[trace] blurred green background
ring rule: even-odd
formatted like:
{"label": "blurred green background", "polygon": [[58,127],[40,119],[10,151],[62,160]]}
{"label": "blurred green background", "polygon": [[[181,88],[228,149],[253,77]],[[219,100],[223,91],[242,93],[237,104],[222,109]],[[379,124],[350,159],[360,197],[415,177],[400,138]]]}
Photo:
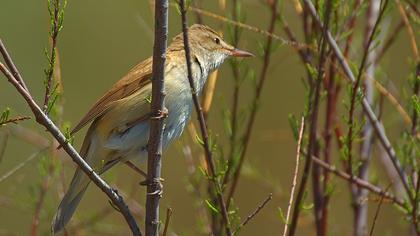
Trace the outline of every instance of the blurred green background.
{"label": "blurred green background", "polygon": [[[69,0],[65,12],[64,28],[59,37],[58,42],[64,91],[64,120],[74,125],[101,95],[133,66],[152,54],[153,30],[153,20],[149,2],[144,0],[91,0],[79,1]],[[292,178],[296,144],[288,123],[288,113],[301,114],[304,106],[304,92],[301,80],[305,77],[305,70],[291,46],[280,45],[273,56],[248,154],[245,168],[235,198],[235,204],[244,220],[269,193],[273,193],[273,199],[264,210],[243,229],[240,235],[277,235],[284,230],[278,208],[286,211]],[[28,1],[0,0],[0,36],[8,49],[37,101],[42,104],[44,89],[43,84],[44,76],[43,69],[48,66],[43,50],[48,47],[48,29],[49,19],[46,1],[36,0]],[[29,235],[40,182],[39,161],[38,157],[0,184],[0,235]],[[170,227],[178,235],[197,235],[199,225],[197,221],[197,201],[187,190],[187,167],[181,144],[190,141],[187,133],[164,154],[163,170],[164,194],[161,202],[162,218],[168,206],[174,211]],[[226,62],[220,71],[213,105],[209,117],[209,123],[213,134],[217,134],[220,146],[228,142],[223,127],[222,110],[230,107],[233,84],[232,71]],[[349,199],[348,186],[342,180],[334,179],[335,193],[332,199],[330,226],[330,235],[351,235],[353,217]],[[402,33],[395,47],[388,52],[382,64],[387,74],[397,85],[406,78],[408,68],[407,61],[409,50]],[[142,206],[145,200],[145,189],[137,184],[142,179],[125,166],[119,166],[106,175],[106,179],[128,193],[135,189],[133,197]],[[10,136],[4,157],[0,164],[0,177],[27,158],[37,148]],[[388,204],[384,204],[377,222],[376,235],[394,235],[408,230],[395,208]],[[4,77],[0,75],[0,110],[10,107],[14,115],[30,115],[31,113],[22,99]],[[92,185],[74,216],[73,223],[88,218],[108,205],[105,195]],[[248,24],[264,29],[268,27],[270,11],[264,1],[242,0],[242,6]],[[59,202],[55,184],[47,191],[46,201],[40,217],[40,235],[49,235],[50,222]],[[96,225],[117,234],[128,233],[122,218],[118,213],[114,212]],[[266,37],[244,29],[239,47],[255,52]],[[285,18],[293,29],[299,34],[300,22],[289,1],[282,1]],[[312,215],[304,213],[299,225],[298,235],[314,235]],[[170,38],[181,31],[180,17],[175,8],[170,7]],[[204,9],[229,17],[229,13],[221,11],[217,1],[201,1]],[[241,108],[246,108],[253,93],[249,81],[241,92]],[[204,23],[219,30],[226,29],[225,23],[203,16]],[[69,158],[64,156],[67,185],[75,167]],[[33,129],[48,138],[47,133],[35,124],[33,119],[20,125]],[[245,59],[255,70],[258,76],[261,67],[261,58]],[[85,130],[76,135],[75,145],[79,148]],[[373,201],[370,205],[370,225],[377,203]],[[194,158],[201,154],[201,148],[194,146]],[[279,23],[276,28],[277,34],[284,35]],[[189,18],[191,25],[195,19],[195,15],[190,13]],[[142,217],[138,221],[142,229],[144,225]],[[399,119],[396,114],[391,120]],[[91,236],[99,232],[91,231]]]}

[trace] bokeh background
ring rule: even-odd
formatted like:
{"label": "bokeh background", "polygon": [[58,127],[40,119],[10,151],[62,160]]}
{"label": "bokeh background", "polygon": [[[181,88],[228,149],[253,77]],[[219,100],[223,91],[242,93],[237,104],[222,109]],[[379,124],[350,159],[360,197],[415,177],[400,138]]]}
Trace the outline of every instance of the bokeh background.
{"label": "bokeh background", "polygon": [[[64,121],[74,125],[98,98],[116,81],[137,63],[152,55],[153,29],[153,16],[147,0],[89,0],[81,1],[69,0],[65,12],[64,27],[59,37],[58,44],[64,92]],[[241,217],[245,218],[269,193],[273,193],[273,201],[241,231],[240,235],[278,235],[284,228],[278,209],[286,210],[292,179],[296,144],[289,126],[288,114],[301,114],[304,107],[304,91],[302,80],[305,76],[305,70],[291,46],[279,45],[273,56],[248,154],[246,163],[235,198],[235,205],[239,208]],[[44,91],[44,69],[48,65],[43,51],[48,47],[48,35],[49,19],[46,1],[36,0],[28,1],[0,0],[0,34],[37,101],[42,102]],[[0,182],[0,235],[29,235],[40,182],[39,164],[42,157],[37,157],[5,180]],[[187,165],[182,151],[183,143],[192,142],[187,133],[164,153],[163,171],[164,183],[164,193],[161,203],[162,217],[168,206],[174,210],[170,228],[178,235],[197,235],[199,225],[197,221],[197,201],[188,190]],[[232,71],[226,62],[220,70],[214,101],[209,117],[209,124],[213,134],[217,134],[219,146],[223,147],[227,140],[223,125],[223,110],[230,107],[233,86]],[[352,216],[347,183],[334,178],[335,193],[332,199],[330,223],[330,235],[351,235]],[[381,65],[399,93],[398,86],[404,82],[409,67],[407,61],[409,50],[403,33],[395,45],[386,55]],[[138,201],[139,206],[143,206],[145,201],[145,189],[137,184],[142,178],[124,166],[119,166],[108,173],[105,178],[125,192],[132,192],[132,198]],[[0,165],[0,177],[38,150],[34,146],[10,135],[5,153]],[[384,204],[377,222],[376,235],[394,235],[407,233],[407,226],[400,217],[395,217],[397,210],[389,204]],[[77,211],[72,223],[82,222],[109,205],[105,195],[92,185]],[[0,110],[10,107],[14,115],[31,115],[30,109],[2,75],[0,81]],[[262,0],[242,0],[242,9],[246,15],[246,23],[264,29],[268,27],[270,10]],[[50,221],[60,201],[54,184],[47,193],[40,220],[40,235],[49,235]],[[110,235],[127,234],[125,223],[118,213],[114,212],[99,222],[86,235],[105,234],[97,228],[106,229]],[[255,32],[243,30],[240,47],[255,52],[266,37]],[[299,225],[298,235],[314,235],[312,209],[302,215]],[[300,29],[300,22],[289,0],[282,2],[283,13],[291,28]],[[181,28],[180,17],[176,9],[171,6],[169,22],[170,38],[179,33]],[[202,8],[227,17],[229,13],[221,11],[217,0],[202,1]],[[249,81],[241,91],[241,107],[245,109],[250,106],[246,103],[254,94]],[[75,167],[68,156],[61,156],[65,164],[64,172],[68,183]],[[226,23],[203,16],[204,23],[219,30],[226,30]],[[245,59],[258,74],[263,63],[260,57]],[[19,125],[35,130],[47,138],[47,133],[35,124],[33,119]],[[391,128],[399,119],[397,114],[388,116],[385,124]],[[75,146],[80,147],[85,129],[75,136]],[[193,157],[200,155],[201,148],[194,146]],[[373,202],[370,208],[372,220],[377,202]],[[277,24],[276,33],[283,35],[281,25]],[[195,19],[195,15],[190,13],[189,18],[191,25]],[[138,218],[140,228],[144,226],[143,218]],[[357,33],[355,40],[362,41]]]}

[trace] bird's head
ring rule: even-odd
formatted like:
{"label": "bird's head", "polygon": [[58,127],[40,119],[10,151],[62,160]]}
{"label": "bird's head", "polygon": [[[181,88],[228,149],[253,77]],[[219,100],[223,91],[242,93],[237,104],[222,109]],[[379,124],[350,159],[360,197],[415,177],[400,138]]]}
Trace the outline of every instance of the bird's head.
{"label": "bird's head", "polygon": [[[246,51],[240,50],[231,45],[224,41],[223,37],[214,30],[207,26],[199,24],[195,24],[188,28],[188,34],[189,44],[192,55],[197,57],[200,62],[206,65],[210,72],[216,69],[223,63],[225,59],[231,56],[234,57],[249,57],[254,55]],[[174,38],[173,44],[183,44],[183,38],[181,33]]]}

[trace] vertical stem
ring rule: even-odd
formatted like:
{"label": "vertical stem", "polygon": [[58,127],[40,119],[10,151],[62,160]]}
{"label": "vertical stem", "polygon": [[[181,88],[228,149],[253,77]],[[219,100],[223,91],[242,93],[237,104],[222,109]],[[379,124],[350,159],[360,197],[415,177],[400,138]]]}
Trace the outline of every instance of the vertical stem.
{"label": "vertical stem", "polygon": [[205,152],[206,160],[209,172],[209,177],[214,185],[214,189],[220,208],[225,226],[226,236],[232,236],[231,227],[228,213],[226,204],[223,198],[222,191],[219,183],[216,177],[216,170],[215,165],[212,158],[212,153],[210,149],[210,144],[209,144],[207,128],[203,113],[194,84],[191,67],[191,57],[190,53],[188,33],[186,13],[185,4],[184,0],[180,0],[179,2],[182,20],[182,25],[184,45],[188,76],[188,80],[190,85],[194,106],[196,110],[198,117],[202,138],[204,143],[203,147]]}
{"label": "vertical stem", "polygon": [[[244,161],[248,147],[256,117],[257,110],[260,103],[260,99],[265,80],[266,80],[268,68],[270,62],[271,52],[273,44],[273,38],[268,36],[266,46],[264,52],[264,58],[263,67],[261,71],[260,78],[255,92],[255,96],[253,99],[251,114],[248,122],[246,126],[247,127],[245,133],[242,145],[242,152],[241,150],[238,166],[235,170],[234,173],[232,185],[229,190],[228,196],[227,200],[228,202],[227,206],[229,206],[231,198],[232,198],[236,188]],[[274,0],[270,3],[271,5],[271,18],[268,31],[271,35],[274,32],[275,24],[278,17],[278,13],[277,8],[278,4],[278,0]]]}
{"label": "vertical stem", "polygon": [[[48,113],[48,108],[50,100],[53,90],[53,78],[56,60],[57,40],[58,34],[60,30],[59,19],[60,4],[60,0],[53,0],[48,7],[51,15],[52,23],[50,34],[51,40],[51,50],[49,58],[49,67],[47,71],[47,76],[45,86],[45,91],[43,109],[44,113]],[[50,7],[53,6],[53,9]]]}
{"label": "vertical stem", "polygon": [[159,202],[162,193],[161,174],[162,143],[164,130],[164,118],[166,117],[164,104],[165,92],[164,82],[165,76],[165,71],[166,53],[168,33],[168,0],[158,0],[155,5],[155,32],[153,56],[153,65],[152,72],[153,76],[152,81],[152,93],[150,131],[148,149],[148,177],[146,205],[146,218],[145,222],[146,232],[146,236],[157,236],[159,231]]}
{"label": "vertical stem", "polygon": [[[230,147],[230,151],[228,159],[229,163],[228,164],[228,168],[225,174],[224,181],[225,185],[229,180],[232,168],[234,168],[235,162],[234,157],[235,159],[235,153],[237,150],[236,140],[237,136],[237,129],[238,119],[237,119],[239,103],[239,75],[240,77],[238,61],[235,59],[232,60],[231,64],[234,80],[234,88],[232,100],[231,117],[230,126],[231,124]],[[234,21],[238,21],[238,0],[232,0],[232,16]],[[236,49],[239,41],[239,27],[235,25],[233,35],[233,45]]]}
{"label": "vertical stem", "polygon": [[[412,197],[408,183],[407,175],[404,171],[393,147],[382,125],[379,121],[371,106],[364,97],[361,102],[365,114],[371,123],[376,134],[381,144],[392,163],[400,178],[408,197],[412,200]],[[337,43],[329,31],[327,34],[327,40],[331,47],[333,52],[338,60],[339,64],[347,78],[350,82],[354,84],[356,82],[356,78],[353,73],[349,65],[343,55]],[[325,28],[319,17],[314,7],[313,3],[309,0],[303,0],[314,20],[320,28]]]}
{"label": "vertical stem", "polygon": [[[369,50],[370,39],[369,39],[374,32],[375,26],[375,22],[379,16],[381,8],[381,1],[377,0],[371,0],[369,6],[367,16],[367,22],[365,36],[366,59],[366,75],[369,79],[364,79],[365,89],[365,96],[370,105],[373,106],[373,82],[376,65],[375,63],[377,54],[375,49]],[[366,235],[368,228],[368,207],[366,199],[368,194],[368,191],[359,187],[354,186],[357,190],[354,197],[355,214],[354,217],[354,233],[359,236]],[[364,125],[361,136],[364,138],[360,149],[360,158],[362,163],[359,169],[359,178],[366,180],[368,179],[369,171],[369,167],[371,156],[373,132],[371,124],[369,122]]]}
{"label": "vertical stem", "polygon": [[[418,97],[419,96],[420,84],[420,62],[417,62],[415,77],[414,79],[413,94],[414,95]],[[416,111],[414,110],[413,109],[412,115],[412,119],[411,134],[415,137],[417,133],[418,125],[418,116]]]}
{"label": "vertical stem", "polygon": [[291,190],[290,197],[287,209],[286,218],[283,234],[283,236],[286,236],[287,234],[289,224],[289,220],[291,209],[293,203],[295,188],[297,183],[297,179],[299,171],[299,167],[301,148],[301,144],[303,136],[304,130],[304,117],[302,116],[301,120],[301,124],[300,126],[298,139],[296,153],[296,157],[295,168],[293,176],[292,186]]}
{"label": "vertical stem", "polygon": [[[332,140],[333,132],[333,127],[335,126],[336,120],[337,93],[338,92],[337,88],[340,86],[335,83],[335,75],[336,61],[334,56],[331,56],[330,69],[329,69],[327,85],[326,86],[327,94],[326,117],[324,133],[324,140],[325,144],[324,151],[324,161],[329,164],[331,163]],[[330,196],[324,193],[323,206],[322,212],[321,227],[321,235],[325,235],[327,231],[328,227],[328,208]],[[323,172],[323,186],[324,192],[328,187],[330,179],[330,172],[324,169]]]}
{"label": "vertical stem", "polygon": [[[317,76],[315,87],[311,87],[311,99],[313,99],[310,105],[310,128],[308,148],[304,170],[297,195],[291,223],[289,235],[294,235],[296,231],[297,223],[300,212],[301,205],[305,191],[307,182],[312,164],[312,155],[316,154],[318,150],[317,145],[317,128],[319,108],[320,94],[321,85],[323,80],[324,72],[323,74],[326,56],[327,38],[327,32],[332,4],[331,0],[326,2],[325,15],[326,14],[323,31],[320,41],[321,48],[318,66],[318,78]],[[314,209],[316,227],[318,235],[321,233],[321,223],[323,199],[323,191],[319,183],[320,177],[320,170],[318,166],[313,168],[312,176],[314,184],[313,185],[313,193],[315,206]]]}
{"label": "vertical stem", "polygon": [[[328,44],[326,39],[327,29],[329,28],[330,20],[332,12],[332,1],[330,0],[325,2],[324,13],[325,17],[324,22],[325,27],[322,32],[322,36],[320,40],[321,49],[320,54],[318,65],[318,77],[316,81],[316,85],[315,92],[313,96],[314,101],[312,106],[311,123],[311,128],[309,136],[309,139],[307,160],[311,160],[313,156],[318,156],[319,149],[318,144],[317,132],[318,126],[319,101],[321,86],[324,80],[325,66],[328,57],[327,48]],[[324,209],[326,209],[325,202],[325,197],[324,197],[326,188],[325,188],[324,184],[321,184],[321,178],[323,173],[321,173],[321,167],[317,165],[313,165],[312,168],[313,193],[314,203],[314,208],[315,222],[317,231],[317,235],[326,235],[326,228],[323,227]],[[334,78],[330,78],[331,81]]]}

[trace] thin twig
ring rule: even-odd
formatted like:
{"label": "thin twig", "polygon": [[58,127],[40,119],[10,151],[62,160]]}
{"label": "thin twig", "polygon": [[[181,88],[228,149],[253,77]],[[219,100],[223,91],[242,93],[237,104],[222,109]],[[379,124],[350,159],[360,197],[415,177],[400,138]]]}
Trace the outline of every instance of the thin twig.
{"label": "thin twig", "polygon": [[26,116],[19,116],[14,118],[13,118],[5,120],[6,121],[1,121],[0,124],[0,128],[3,125],[10,123],[12,123],[16,124],[21,121],[30,119],[30,117]]}
{"label": "thin twig", "polygon": [[404,108],[399,102],[397,98],[388,90],[378,81],[373,78],[369,76],[367,76],[368,81],[369,80],[372,80],[375,86],[379,93],[381,93],[383,96],[387,98],[391,105],[393,105],[398,112],[401,116],[405,124],[410,125],[412,124],[412,120],[410,117],[410,116]]}
{"label": "thin twig", "polygon": [[[251,110],[250,117],[246,125],[246,129],[245,133],[243,137],[242,147],[237,168],[235,170],[231,186],[228,193],[227,200],[227,206],[229,206],[232,198],[235,192],[238,183],[242,168],[246,155],[249,144],[250,139],[252,135],[252,130],[253,130],[257,112],[261,97],[263,88],[267,77],[267,73],[269,65],[272,52],[272,48],[273,44],[272,37],[268,37],[264,51],[264,55],[263,64],[261,72],[257,86],[255,90],[255,94],[252,102],[252,106]],[[271,17],[268,29],[268,32],[273,33],[275,28],[276,20],[278,15],[277,8],[278,4],[278,0],[274,0],[271,4]]]}
{"label": "thin twig", "polygon": [[225,201],[224,201],[220,185],[215,177],[216,173],[215,165],[213,161],[208,138],[207,128],[202,110],[194,83],[192,75],[192,71],[191,67],[189,42],[188,33],[185,4],[184,0],[180,0],[179,4],[181,12],[183,36],[185,53],[188,74],[188,78],[191,90],[192,97],[194,104],[195,109],[197,114],[201,132],[206,159],[207,165],[210,172],[209,175],[212,182],[213,182],[219,205],[221,209],[223,221],[224,221],[226,234],[230,236],[232,235],[230,222]]}
{"label": "thin twig", "polygon": [[[365,64],[366,71],[363,82],[364,95],[371,106],[374,106],[374,83],[374,79],[367,79],[367,77],[373,78],[375,73],[376,63],[375,65],[377,47],[371,49],[370,46],[373,42],[373,37],[385,10],[386,5],[382,6],[383,0],[370,0],[366,17],[366,24],[364,38],[364,46],[362,63]],[[368,195],[368,191],[364,189],[359,188],[353,184],[350,184],[350,189],[352,198],[354,215],[353,228],[355,235],[366,235],[368,228],[368,202],[364,200]],[[370,161],[372,157],[371,153],[374,140],[371,124],[368,122],[363,125],[363,129],[358,135],[363,138],[359,150],[360,159],[356,174],[358,177],[364,180],[368,180],[369,174]],[[354,128],[354,123],[353,123],[356,98],[356,94],[359,88],[357,84],[363,83],[359,81],[354,86],[352,91],[351,106],[351,111],[354,113],[349,114],[349,130]],[[348,142],[353,143],[353,138],[349,131]],[[347,148],[350,157],[353,150],[349,144],[348,149]],[[383,41],[379,38],[378,38],[374,40],[380,45]],[[361,81],[363,71],[358,70],[360,79]],[[362,69],[362,64],[358,67]],[[348,163],[353,165],[353,161]],[[378,119],[381,117],[378,114]]]}
{"label": "thin twig", "polygon": [[356,176],[352,176],[345,172],[339,170],[334,166],[329,165],[320,159],[316,157],[313,156],[312,159],[316,164],[321,166],[322,168],[326,169],[331,172],[337,176],[342,178],[348,181],[350,181],[360,187],[367,189],[372,192],[380,196],[384,196],[385,199],[387,199],[403,208],[405,207],[405,203],[390,193],[366,181],[361,179]]}
{"label": "thin twig", "polygon": [[[392,162],[402,182],[406,192],[410,197],[410,189],[407,181],[407,177],[402,168],[398,158],[397,159],[396,153],[389,140],[383,127],[377,118],[370,105],[366,98],[363,98],[361,103],[364,111],[372,125],[381,143]],[[327,39],[332,48],[334,53],[338,60],[346,76],[352,83],[356,83],[356,78],[353,73],[336,42],[332,36],[330,32],[327,32]],[[320,28],[324,28],[324,27],[321,21],[314,6],[310,0],[303,0],[305,4],[308,8],[311,14]]]}
{"label": "thin twig", "polygon": [[[327,102],[325,110],[326,114],[325,123],[323,134],[324,142],[324,158],[325,162],[329,164],[331,163],[332,149],[332,145],[333,127],[337,125],[337,106],[338,98],[341,86],[339,82],[338,84],[335,77],[336,75],[336,60],[334,55],[331,55],[331,60],[329,64],[329,68],[324,84],[325,89],[327,92]],[[329,209],[329,205],[331,197],[331,193],[325,193],[323,199],[322,213],[321,224],[321,235],[326,235],[328,229]],[[322,175],[323,179],[322,180],[322,188],[325,190],[329,188],[330,181],[331,177],[329,172],[324,169]]]}
{"label": "thin twig", "polygon": [[354,29],[356,25],[356,19],[358,14],[359,8],[361,5],[361,1],[359,0],[355,0],[354,3],[352,11],[353,13],[350,18],[347,25],[348,27],[347,31],[348,29],[350,32],[350,34],[348,36],[345,44],[344,55],[347,59],[350,51],[350,47],[352,43],[354,34]]}
{"label": "thin twig", "polygon": [[419,219],[418,210],[418,205],[420,192],[420,182],[419,178],[420,174],[420,171],[419,171],[415,174],[417,174],[417,181],[415,190],[414,195],[414,203],[415,203],[412,210],[412,216],[413,226],[418,236],[419,235],[420,235],[418,224],[418,217]]}
{"label": "thin twig", "polygon": [[[383,194],[380,198],[380,200],[375,212],[375,213],[369,235],[372,236],[373,236],[374,229],[377,221],[377,219],[379,215],[380,210],[384,199],[384,195]],[[391,185],[389,186],[385,189],[385,191],[389,191],[388,190]]]}
{"label": "thin twig", "polygon": [[[238,60],[234,59],[230,63],[233,75],[234,82],[234,86],[232,96],[232,103],[230,113],[230,118],[231,116],[230,122],[231,130],[229,140],[230,147],[228,159],[228,166],[224,177],[223,184],[226,185],[231,176],[231,170],[234,166],[235,162],[234,157],[237,150],[237,145],[238,123],[239,98],[240,86],[240,77],[239,64]],[[238,21],[238,0],[232,0],[232,16],[234,21]],[[239,41],[239,27],[235,25],[233,29],[233,46],[237,48]]]}
{"label": "thin twig", "polygon": [[166,216],[164,228],[162,236],[167,236],[167,234],[168,230],[171,217],[173,212],[172,208],[168,208],[166,212]]}
{"label": "thin twig", "polygon": [[[414,81],[413,90],[413,96],[415,96],[419,97],[420,87],[420,62],[418,62],[417,66],[416,64],[416,69]],[[417,111],[416,112],[413,108],[411,119],[411,135],[415,136],[417,133],[418,120],[418,116]]]}
{"label": "thin twig", "polygon": [[404,0],[410,7],[411,10],[419,17],[420,17],[420,11],[415,4],[416,3],[414,3],[410,0]]}
{"label": "thin twig", "polygon": [[247,217],[234,232],[233,234],[236,235],[237,232],[251,221],[266,205],[270,200],[272,200],[273,195],[271,192],[269,195],[256,209],[249,215]]}
{"label": "thin twig", "polygon": [[383,45],[378,53],[375,63],[376,64],[380,63],[379,62],[388,50],[394,43],[395,41],[398,37],[397,37],[401,31],[404,27],[405,26],[404,21],[405,20],[401,20],[395,27],[391,35],[383,44]]}
{"label": "thin twig", "polygon": [[365,44],[363,56],[358,70],[358,74],[355,83],[353,84],[351,100],[349,112],[349,119],[348,123],[349,129],[347,137],[347,144],[348,152],[347,156],[348,164],[348,171],[350,175],[353,175],[353,169],[352,150],[353,138],[354,118],[354,114],[356,102],[357,95],[360,90],[359,86],[363,73],[365,67],[368,54],[371,44],[373,41],[376,30],[378,27],[386,8],[387,4],[388,4],[388,0],[386,0],[383,4],[381,0],[381,4],[382,8],[374,25],[371,31],[368,39],[366,44]]}
{"label": "thin twig", "polygon": [[57,38],[62,26],[63,15],[62,14],[62,10],[60,10],[61,5],[60,0],[52,0],[48,2],[48,9],[50,14],[51,22],[50,36],[51,44],[50,54],[48,58],[49,62],[49,67],[46,71],[46,76],[47,76],[45,84],[45,93],[44,98],[43,111],[47,114],[49,106],[51,96],[54,91],[53,84],[53,79],[55,66],[57,55]]}
{"label": "thin twig", "polygon": [[[212,12],[195,7],[189,5],[188,9],[189,11],[197,13],[223,22],[251,31],[261,34],[267,37],[273,38],[274,40],[279,41],[283,45],[287,45],[299,48],[307,48],[310,46],[303,44],[299,43],[290,41],[278,35],[273,33],[248,24],[230,19]],[[171,3],[169,4],[175,7],[178,5],[175,3]],[[154,4],[154,0],[150,0],[150,4]]]}
{"label": "thin twig", "polygon": [[[297,51],[300,58],[304,65],[311,65],[311,59],[308,50],[304,50],[303,48],[299,48],[295,47],[293,48]],[[297,40],[295,35],[290,28],[287,22],[283,19],[281,21],[283,24],[283,28],[285,32],[288,36],[289,40],[290,40],[293,42],[297,43]],[[306,70],[307,74],[307,76],[308,84],[312,86],[312,84],[314,80],[311,72],[308,66],[304,66]]]}
{"label": "thin twig", "polygon": [[[330,14],[332,6],[332,1],[330,0],[326,2],[324,24],[326,26],[322,31],[322,36],[320,40],[320,53],[317,72],[316,84],[310,88],[309,112],[310,126],[308,148],[307,146],[308,151],[306,157],[304,168],[297,194],[290,225],[289,235],[291,236],[295,235],[301,207],[300,208],[306,189],[307,183],[312,165],[311,155],[317,155],[318,150],[317,145],[317,136],[318,118],[321,86],[324,78],[324,67],[326,56],[327,41],[326,38],[328,26],[330,19]],[[313,166],[312,176],[313,184],[314,211],[316,230],[319,235],[321,232],[321,224],[323,200],[323,191],[320,183],[320,168],[317,166]]]}
{"label": "thin twig", "polygon": [[298,141],[297,145],[296,154],[295,168],[293,178],[291,191],[288,205],[287,209],[285,226],[284,227],[283,236],[286,236],[287,234],[288,227],[289,223],[289,219],[291,211],[291,206],[292,208],[293,203],[295,188],[297,184],[297,179],[299,171],[299,162],[301,150],[301,144],[303,136],[304,130],[304,117],[301,118],[301,123],[299,133]]}
{"label": "thin twig", "polygon": [[[322,30],[322,36],[319,41],[320,49],[320,53],[317,71],[317,77],[315,87],[312,86],[310,91],[312,96],[309,98],[314,100],[309,104],[310,108],[310,128],[308,145],[305,165],[309,167],[312,163],[311,155],[319,156],[318,137],[318,121],[321,87],[325,79],[325,67],[328,56],[327,52],[328,44],[326,39],[333,8],[332,0],[325,1],[324,16],[324,24],[325,26]],[[312,165],[312,184],[314,204],[314,212],[316,229],[319,236],[324,236],[323,231],[323,215],[322,215],[324,207],[324,195],[325,190],[321,182],[321,178],[322,176],[320,167],[316,165]],[[298,193],[291,223],[291,235],[294,235],[299,215],[301,202],[303,200],[303,196],[305,189],[306,180],[309,173],[309,169],[305,168],[300,187]]]}
{"label": "thin twig", "polygon": [[106,207],[100,210],[96,210],[98,211],[92,216],[87,219],[85,219],[72,226],[70,231],[73,232],[73,230],[76,231],[75,235],[79,235],[76,233],[88,227],[93,225],[97,222],[101,220],[116,210],[108,204]]}
{"label": "thin twig", "polygon": [[137,173],[141,175],[147,179],[147,173],[146,173],[142,170],[139,168],[134,164],[130,161],[123,162],[126,164],[126,165]]}
{"label": "thin twig", "polygon": [[49,167],[48,173],[46,175],[44,179],[40,185],[40,190],[39,197],[35,205],[35,211],[34,215],[32,219],[31,230],[31,236],[37,236],[38,234],[38,228],[40,220],[41,212],[42,208],[44,204],[46,195],[50,185],[50,178],[53,170],[54,169]]}
{"label": "thin twig", "polygon": [[[7,68],[0,62],[0,70],[6,77],[11,84],[15,87],[18,92],[25,100],[35,116],[37,122],[46,128],[63,147],[63,148],[78,166],[92,181],[96,185],[102,190],[120,211],[119,212],[123,215],[133,234],[134,235],[142,235],[136,223],[134,218],[131,214],[129,209],[120,195],[114,190],[103,180],[100,177],[86,162],[69,142],[63,133],[59,129],[43,111],[33,99],[29,91],[25,89]],[[1,52],[6,50],[0,50]]]}
{"label": "thin twig", "polygon": [[147,236],[157,236],[159,233],[159,201],[162,195],[161,171],[162,161],[161,163],[164,128],[164,118],[168,115],[164,113],[166,109],[164,104],[165,94],[165,70],[166,54],[168,34],[168,0],[158,0],[155,5],[155,19],[153,61],[153,65],[152,72],[153,76],[152,83],[152,94],[151,111],[152,117],[150,120],[150,129],[148,149],[148,167],[146,207],[145,230]]}
{"label": "thin twig", "polygon": [[[186,144],[183,148],[183,152],[185,157],[186,162],[189,181],[192,186],[192,191],[191,191],[197,199],[203,199],[202,193],[200,191],[201,182],[200,179],[195,178],[195,176],[197,169],[194,163],[194,162],[190,146]],[[199,204],[197,205],[198,211],[198,215],[197,217],[201,219],[203,227],[204,234],[209,235],[211,234],[211,223],[209,223],[208,214],[207,216],[205,205],[203,204]],[[195,137],[197,137],[196,134],[192,135],[191,133],[191,129],[189,129],[189,133],[191,134],[192,138],[196,140]],[[200,160],[205,158],[200,157]],[[190,125],[192,124],[191,122]],[[193,126],[188,126],[191,127]]]}
{"label": "thin twig", "polygon": [[416,63],[418,63],[420,59],[419,52],[416,41],[416,39],[414,31],[409,21],[407,13],[401,3],[400,0],[395,0],[397,4],[399,12],[404,23],[407,29],[407,31],[409,38],[410,44],[413,54]]}
{"label": "thin twig", "polygon": [[6,173],[0,177],[0,183],[12,175],[23,167],[31,161],[40,154],[48,148],[44,148],[32,154],[26,159],[22,162],[17,165]]}
{"label": "thin twig", "polygon": [[[366,79],[373,80],[373,82],[376,88],[380,93],[384,95],[400,114],[407,125],[411,125],[412,123],[411,119],[407,112],[401,104],[399,103],[397,98],[383,86],[380,82],[369,76],[365,74],[363,75],[367,77]],[[282,21],[284,30],[287,35],[288,35],[290,41],[297,42],[296,38],[294,34],[284,19]],[[305,65],[307,64],[311,64],[310,58],[309,57],[305,52],[305,50],[297,48],[295,48],[298,53],[301,60]],[[305,66],[305,68],[307,72],[307,76],[309,77],[308,82],[310,83],[312,75],[311,75],[309,70],[307,69],[310,67]],[[333,64],[333,67],[336,68],[337,66]],[[340,71],[345,77],[346,75],[344,74]],[[382,50],[379,54],[383,51],[383,46]],[[378,61],[374,62],[378,64]],[[402,26],[404,26],[402,21]]]}

